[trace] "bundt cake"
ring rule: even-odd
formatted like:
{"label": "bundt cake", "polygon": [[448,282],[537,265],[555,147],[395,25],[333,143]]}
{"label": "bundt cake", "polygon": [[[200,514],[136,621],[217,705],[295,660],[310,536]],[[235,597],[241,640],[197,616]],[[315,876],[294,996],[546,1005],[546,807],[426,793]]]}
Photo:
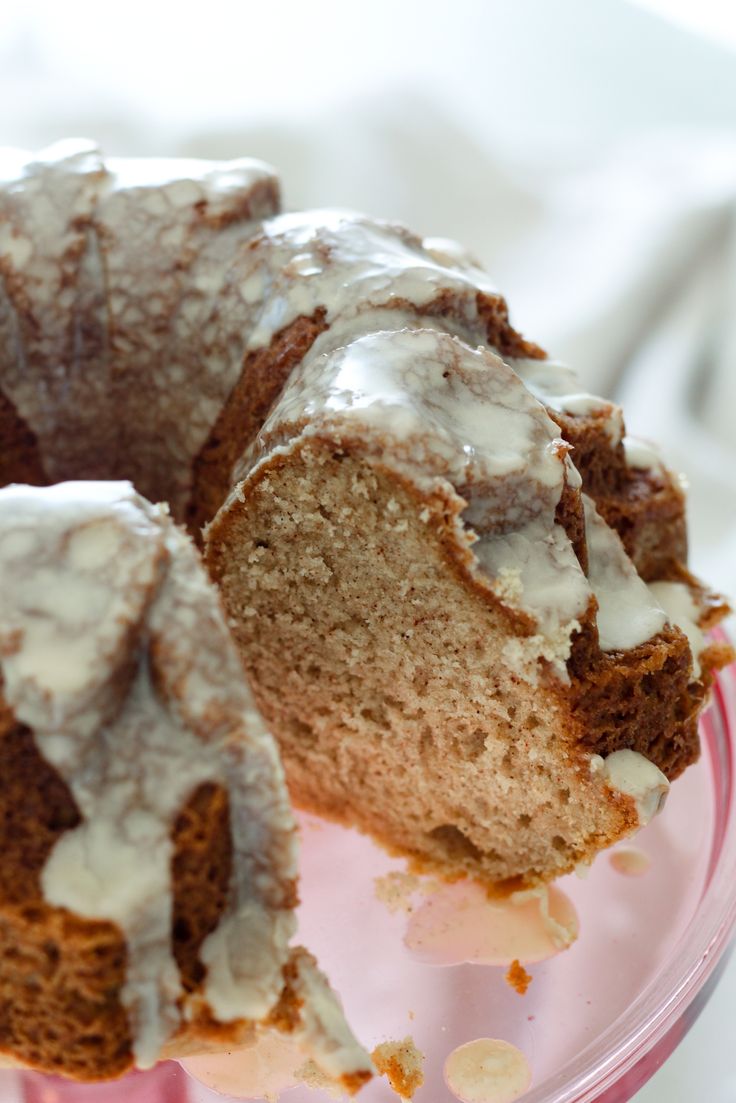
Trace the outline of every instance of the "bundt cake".
{"label": "bundt cake", "polygon": [[[90,143],[63,143],[37,156],[6,150],[0,157],[0,482],[47,486],[63,480],[130,480],[147,499],[164,501],[199,543],[222,598],[257,704],[280,746],[290,792],[298,804],[370,832],[390,849],[453,876],[469,872],[500,892],[537,885],[571,869],[651,817],[673,779],[698,755],[697,718],[714,672],[732,653],[702,636],[727,607],[688,573],[682,488],[649,447],[626,438],[620,409],[582,391],[575,376],[511,327],[505,302],[475,260],[450,241],[419,238],[401,227],[343,211],[280,213],[278,181],[260,162],[106,161]],[[35,496],[28,488],[4,492],[10,552],[3,551],[4,728],[0,744],[4,804],[1,921],[22,956],[3,953],[0,982],[10,994],[30,971],[60,993],[40,1011],[2,1012],[0,1046],[41,1064],[49,1045],[66,1071],[114,1072],[198,1032],[270,1013],[284,971],[293,879],[288,843],[270,853],[275,813],[290,825],[284,802],[269,806],[265,835],[248,798],[222,784],[224,763],[268,760],[268,791],[278,793],[276,767],[253,709],[236,730],[228,721],[227,687],[246,700],[232,660],[213,661],[181,573],[196,572],[192,551],[161,513],[118,488],[119,533],[86,542],[87,513],[113,508],[67,486]],[[140,766],[134,707],[165,714],[152,749],[160,756],[197,753],[150,823],[109,814]],[[250,899],[252,862],[265,879],[266,910],[243,925],[246,968],[271,969],[261,987],[249,976],[247,1001],[222,972],[233,904],[225,887]],[[157,881],[171,862],[170,912],[132,919],[125,882],[105,854],[120,854],[126,871],[140,830]],[[104,586],[108,570],[120,581],[124,615],[79,613],[77,566],[59,568],[53,552],[90,558]],[[67,650],[41,693],[24,662],[23,633],[35,640],[31,587]],[[78,538],[19,536],[32,513],[42,525],[71,517],[79,509]],[[72,1004],[93,1025],[55,1046],[41,1041]],[[87,880],[81,851],[91,837],[111,897]],[[167,968],[148,988],[149,948]],[[88,788],[95,769],[115,770],[99,793]],[[23,831],[16,824],[16,785],[26,789]],[[239,831],[248,854],[243,885],[237,881]],[[95,989],[85,953],[107,963]],[[175,543],[189,566],[164,570]],[[57,968],[71,946],[71,980]],[[278,954],[262,924],[278,928]],[[212,709],[200,708],[211,677]],[[140,1042],[138,1019],[155,1024]],[[124,731],[127,748],[108,745]]]}
{"label": "bundt cake", "polygon": [[132,1066],[147,1067],[163,1055],[252,1040],[264,1028],[290,1030],[328,1074],[353,1090],[369,1075],[370,1061],[349,1032],[327,984],[305,951],[288,947],[295,928],[297,862],[294,824],[276,748],[253,703],[216,596],[189,538],[171,521],[163,507],[151,507],[128,483],[79,481],[43,488],[13,486],[0,490],[0,684],[2,688],[0,818],[0,1051],[37,1068],[87,1080],[119,1075]]}

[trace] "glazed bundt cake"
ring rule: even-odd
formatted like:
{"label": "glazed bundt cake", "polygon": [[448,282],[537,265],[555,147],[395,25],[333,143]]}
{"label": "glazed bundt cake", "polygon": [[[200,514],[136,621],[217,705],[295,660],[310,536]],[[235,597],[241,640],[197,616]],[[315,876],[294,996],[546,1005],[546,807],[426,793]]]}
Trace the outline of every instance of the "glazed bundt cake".
{"label": "glazed bundt cake", "polygon": [[[674,778],[698,755],[697,719],[714,672],[731,654],[702,635],[727,609],[687,572],[683,490],[650,448],[626,438],[620,409],[582,391],[574,375],[512,329],[505,302],[473,259],[451,242],[418,238],[401,227],[339,210],[280,214],[278,180],[260,163],[105,161],[89,143],[64,143],[36,157],[10,150],[0,158],[0,484],[125,479],[189,527],[217,584],[258,706],[278,741],[291,794],[298,804],[364,829],[395,851],[447,874],[470,873],[500,893],[549,881],[648,820]],[[308,957],[288,955],[294,872],[289,818],[273,753],[240,679],[219,614],[190,600],[205,590],[190,545],[161,512],[124,489],[8,489],[2,501],[3,773],[0,1048],[76,1075],[110,1075],[194,1039],[241,1030],[264,1015],[296,1022]],[[334,1074],[365,1076],[368,1067],[353,1042],[331,1040]],[[149,882],[162,885],[171,883],[138,909]],[[147,858],[126,877],[144,839]],[[12,1011],[21,984],[28,1002]]]}
{"label": "glazed bundt cake", "polygon": [[147,1067],[163,1055],[252,1040],[260,1029],[289,1030],[331,1077],[354,1089],[368,1076],[370,1062],[348,1031],[326,983],[307,952],[288,947],[295,925],[297,863],[295,829],[276,748],[254,705],[215,593],[189,540],[160,507],[152,507],[125,482],[69,482],[46,488],[12,486],[0,491],[0,682],[4,699],[0,719],[2,860],[0,864],[0,1050],[32,1066],[88,1080],[118,1075],[132,1066]]}

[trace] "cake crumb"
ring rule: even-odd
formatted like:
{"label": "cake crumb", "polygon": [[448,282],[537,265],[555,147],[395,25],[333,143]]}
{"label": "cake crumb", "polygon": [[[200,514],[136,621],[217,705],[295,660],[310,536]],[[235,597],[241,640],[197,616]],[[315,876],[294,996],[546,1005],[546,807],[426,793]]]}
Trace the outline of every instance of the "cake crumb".
{"label": "cake crumb", "polygon": [[525,995],[533,978],[524,968],[521,964],[518,959],[514,959],[511,964],[505,976],[506,982],[521,996]]}
{"label": "cake crumb", "polygon": [[392,871],[374,879],[374,894],[376,899],[385,905],[391,913],[404,912],[408,914],[413,911],[417,902],[415,898],[421,896],[430,896],[448,883],[466,878],[464,871],[456,877],[452,875],[440,877],[428,872],[418,863],[418,868],[407,871]]}
{"label": "cake crumb", "polygon": [[328,1078],[311,1058],[305,1062],[294,1074],[298,1081],[311,1090],[323,1092],[332,1099],[343,1099],[343,1093],[339,1085],[335,1081]]}
{"label": "cake crumb", "polygon": [[409,913],[413,910],[412,897],[421,890],[421,880],[417,875],[400,871],[393,871],[374,879],[375,897],[388,908],[391,913],[402,911]]}
{"label": "cake crumb", "polygon": [[401,1042],[387,1041],[378,1045],[371,1053],[371,1057],[379,1074],[386,1076],[393,1090],[404,1100],[411,1100],[415,1092],[424,1083],[423,1067],[424,1055],[415,1045],[411,1036],[407,1036]]}

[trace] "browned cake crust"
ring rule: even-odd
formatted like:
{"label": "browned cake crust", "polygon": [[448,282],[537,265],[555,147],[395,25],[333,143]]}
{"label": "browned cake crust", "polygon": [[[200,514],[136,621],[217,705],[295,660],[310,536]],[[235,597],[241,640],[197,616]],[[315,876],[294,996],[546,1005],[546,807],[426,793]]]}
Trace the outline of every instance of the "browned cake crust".
{"label": "browned cake crust", "polygon": [[592,633],[582,632],[574,641],[570,661],[572,717],[578,728],[578,743],[603,756],[617,750],[630,749],[637,751],[656,764],[671,781],[699,757],[698,714],[706,691],[702,681],[692,682],[690,649],[685,635],[676,628],[666,627],[659,635],[629,651],[608,653],[601,651]]}
{"label": "browned cake crust", "polygon": [[547,356],[542,348],[525,338],[511,326],[508,306],[505,299],[499,294],[492,295],[484,292],[479,292],[476,299],[479,316],[485,328],[488,342],[491,347],[497,349],[502,357],[539,359],[543,359]]}
{"label": "browned cake crust", "polygon": [[582,477],[584,490],[595,500],[598,510],[608,524],[618,532],[629,555],[641,576],[647,581],[668,577],[673,564],[687,562],[687,539],[684,492],[674,478],[667,472],[641,471],[627,466],[622,443],[612,444],[601,418],[594,415],[572,415],[549,409],[549,414],[560,427],[561,435],[573,448],[573,461]]}
{"label": "browned cake crust", "polygon": [[[87,920],[45,902],[39,879],[56,839],[79,822],[79,814],[68,787],[37,750],[30,729],[16,723],[0,697],[0,845],[3,855],[0,871],[0,1041],[2,1049],[38,1069],[53,1072],[60,1069],[81,1081],[119,1076],[133,1066],[132,1041],[129,1025],[118,995],[125,979],[126,947],[122,934],[112,922]],[[226,792],[218,786],[204,783],[193,793],[177,818],[173,833],[173,947],[185,991],[196,991],[204,976],[197,952],[206,936],[214,929],[223,910],[230,878],[231,841]]]}
{"label": "browned cake crust", "polygon": [[600,496],[618,494],[623,492],[629,477],[622,443],[612,444],[606,426],[606,417],[595,414],[573,415],[549,408],[549,414],[559,427],[562,436],[572,447],[575,466],[582,476],[586,493],[597,500]]}
{"label": "browned cake crust", "polygon": [[43,485],[47,482],[36,437],[22,418],[9,398],[0,389],[0,487],[13,482]]}
{"label": "browned cake crust", "polygon": [[645,581],[667,579],[677,565],[687,562],[687,536],[684,493],[673,478],[650,471],[631,470],[620,491],[614,494],[604,493],[594,495],[599,512],[606,522],[619,533],[627,552]]}
{"label": "browned cake crust", "polygon": [[585,522],[584,511],[580,494],[572,487],[566,483],[556,510],[556,520],[564,529],[572,545],[578,560],[585,571],[588,567],[587,544],[585,534]]}
{"label": "browned cake crust", "polygon": [[208,438],[193,463],[193,489],[188,509],[187,522],[191,532],[199,539],[202,527],[216,514],[230,487],[232,469],[242,450],[244,442],[250,442],[256,435],[294,368],[299,364],[316,339],[327,328],[325,309],[320,309],[310,317],[301,317],[278,333],[268,348],[255,351],[246,356],[240,378],[226,401]]}
{"label": "browned cake crust", "polygon": [[[574,712],[580,723],[580,742],[601,754],[628,747],[638,751],[656,763],[671,780],[699,757],[698,715],[713,672],[731,659],[730,649],[712,646],[705,657],[703,678],[697,682],[690,681],[690,653],[683,635],[668,629],[659,637],[621,655],[602,654],[591,634],[583,632],[574,642],[569,668],[573,681]],[[573,447],[573,459],[582,477],[584,490],[593,498],[602,517],[618,534],[644,581],[675,580],[698,586],[693,577],[682,566],[688,556],[684,493],[670,473],[636,470],[627,466],[622,443],[612,444],[601,419],[593,415],[575,416],[550,410],[564,437]],[[710,599],[723,613],[723,601],[715,596]],[[699,588],[703,604],[707,591]]]}

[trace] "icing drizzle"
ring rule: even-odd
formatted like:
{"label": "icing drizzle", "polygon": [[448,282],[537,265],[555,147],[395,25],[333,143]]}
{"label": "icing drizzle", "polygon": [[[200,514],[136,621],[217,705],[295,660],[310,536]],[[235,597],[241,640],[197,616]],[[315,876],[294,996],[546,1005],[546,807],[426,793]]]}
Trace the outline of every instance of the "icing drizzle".
{"label": "icing drizzle", "polygon": [[137,1065],[151,1065],[180,1022],[182,990],[171,947],[171,833],[175,817],[194,790],[205,781],[225,786],[230,796],[235,869],[227,912],[203,945],[201,956],[208,969],[204,996],[220,1021],[263,1017],[277,1000],[294,920],[288,900],[288,883],[297,875],[294,827],[276,749],[256,712],[215,595],[188,540],[160,509],[150,506],[125,483],[67,483],[48,488],[10,487],[0,491],[0,653],[4,695],[19,721],[31,726],[40,751],[68,783],[83,821],[59,838],[41,875],[45,899],[85,917],[111,920],[121,928],[128,945],[127,978],[121,997],[130,1019]]}
{"label": "icing drizzle", "polygon": [[592,500],[583,494],[589,563],[588,577],[598,603],[597,620],[600,644],[602,651],[629,650],[651,638],[662,630],[667,622],[667,616],[651,591],[643,581],[626,553],[618,534],[605,523],[598,513]]}

